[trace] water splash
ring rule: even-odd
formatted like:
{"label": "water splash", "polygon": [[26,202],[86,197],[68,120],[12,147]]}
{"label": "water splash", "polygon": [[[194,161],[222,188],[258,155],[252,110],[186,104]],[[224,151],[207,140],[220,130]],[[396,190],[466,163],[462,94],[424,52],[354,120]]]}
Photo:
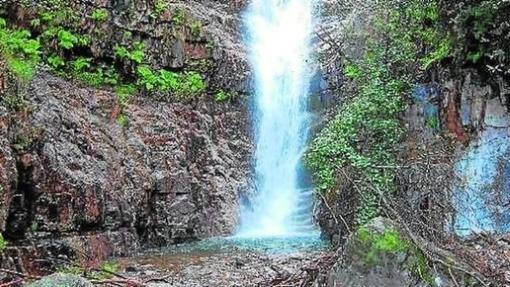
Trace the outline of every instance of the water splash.
{"label": "water splash", "polygon": [[255,101],[256,109],[254,118],[256,129],[255,176],[257,195],[251,206],[243,210],[239,234],[247,236],[286,236],[297,233],[314,233],[311,210],[312,190],[300,188],[299,181],[300,162],[307,140],[309,121],[307,110],[307,100],[310,80],[309,61],[311,46],[311,37],[313,26],[313,6],[310,0],[253,0],[246,16],[246,25],[248,29],[247,45],[250,50],[250,59],[253,69],[256,88]]}

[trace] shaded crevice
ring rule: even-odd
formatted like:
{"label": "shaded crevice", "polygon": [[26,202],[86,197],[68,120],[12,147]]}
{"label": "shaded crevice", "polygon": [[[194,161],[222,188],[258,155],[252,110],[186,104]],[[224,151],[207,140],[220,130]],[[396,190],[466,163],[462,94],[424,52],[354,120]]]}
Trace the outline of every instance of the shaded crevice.
{"label": "shaded crevice", "polygon": [[17,163],[18,177],[17,186],[10,205],[6,224],[6,228],[4,236],[8,240],[18,240],[25,239],[27,230],[29,229],[34,218],[33,209],[33,204],[36,200],[36,196],[34,188],[34,184],[32,181],[33,166],[26,167],[20,162]]}

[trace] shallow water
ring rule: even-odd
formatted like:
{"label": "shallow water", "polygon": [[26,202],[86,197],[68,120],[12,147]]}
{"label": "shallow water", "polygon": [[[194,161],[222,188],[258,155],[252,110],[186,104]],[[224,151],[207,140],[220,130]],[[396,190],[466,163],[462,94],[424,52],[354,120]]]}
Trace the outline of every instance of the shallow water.
{"label": "shallow water", "polygon": [[154,278],[169,278],[169,281],[156,284],[149,284],[149,286],[201,286],[264,286],[273,279],[285,273],[289,274],[300,273],[303,267],[313,263],[318,258],[329,252],[329,244],[320,238],[319,232],[314,234],[288,236],[284,237],[270,237],[248,238],[234,237],[214,238],[197,242],[177,245],[162,249],[149,250],[138,256],[118,260],[126,276],[148,280]]}
{"label": "shallow water", "polygon": [[148,253],[184,254],[183,255],[195,253],[221,253],[237,251],[244,251],[264,253],[280,254],[287,253],[304,252],[312,250],[321,250],[328,247],[329,243],[321,239],[319,231],[305,234],[295,234],[287,236],[255,237],[237,237],[239,236],[212,238],[192,243],[180,244],[163,249],[149,250]]}

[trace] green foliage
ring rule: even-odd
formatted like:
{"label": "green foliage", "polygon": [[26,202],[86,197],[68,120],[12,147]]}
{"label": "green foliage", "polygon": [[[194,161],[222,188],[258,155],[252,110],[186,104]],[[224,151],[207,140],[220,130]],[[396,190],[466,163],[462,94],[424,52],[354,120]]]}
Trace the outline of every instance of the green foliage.
{"label": "green foliage", "polygon": [[0,232],[0,253],[3,252],[6,247],[6,243],[4,239],[2,234]]}
{"label": "green foliage", "polygon": [[62,57],[55,55],[51,55],[47,57],[47,62],[53,69],[57,70],[65,66],[65,63]]}
{"label": "green foliage", "polygon": [[181,26],[185,24],[186,20],[186,13],[184,10],[180,9],[176,9],[173,14],[172,19],[173,23],[177,26]]}
{"label": "green foliage", "polygon": [[196,20],[192,22],[190,26],[192,36],[196,38],[200,37],[200,36],[202,33],[202,23],[198,20]]}
{"label": "green foliage", "polygon": [[119,114],[119,115],[116,120],[119,125],[124,127],[128,125],[129,121],[128,117],[123,113]]}
{"label": "green foliage", "polygon": [[120,269],[120,265],[119,264],[114,262],[107,261],[102,263],[99,269],[102,271],[92,273],[92,277],[96,279],[101,280],[109,279],[113,277],[113,273],[118,273]]}
{"label": "green foliage", "polygon": [[120,266],[118,263],[114,262],[106,261],[108,262],[103,262],[100,269],[107,272],[117,272],[120,270]]}
{"label": "green foliage", "polygon": [[480,60],[482,57],[482,53],[479,51],[476,52],[469,52],[466,58],[468,58],[466,59],[474,64],[475,64],[480,61]]}
{"label": "green foliage", "polygon": [[359,79],[361,75],[361,71],[359,68],[359,67],[354,64],[349,64],[345,66],[344,71],[345,76],[349,78],[354,80]]}
{"label": "green foliage", "polygon": [[72,49],[78,42],[78,37],[77,37],[72,33],[68,31],[61,29],[63,30],[59,30],[57,34],[59,46],[65,49]]}
{"label": "green foliage", "polygon": [[217,92],[215,97],[215,101],[218,102],[224,102],[228,100],[228,96],[226,92],[223,90],[221,90]]}
{"label": "green foliage", "polygon": [[134,42],[131,50],[123,46],[118,45],[114,47],[114,52],[116,57],[120,59],[128,59],[132,61],[137,64],[141,64],[143,62],[145,55],[144,48],[145,50],[145,44],[141,42]]}
{"label": "green foliage", "polygon": [[29,80],[35,72],[35,67],[40,60],[41,46],[39,41],[31,38],[31,34],[28,30],[20,29],[11,30],[7,26],[6,19],[0,18],[0,52],[2,56],[6,61],[11,71],[22,80]]}
{"label": "green foliage", "polygon": [[71,265],[63,267],[62,267],[58,269],[57,270],[58,273],[68,274],[80,276],[84,276],[82,275],[86,273],[85,272],[84,268],[81,267],[76,265]]}
{"label": "green foliage", "polygon": [[[130,94],[137,93],[137,87],[141,87],[148,91],[168,92],[178,99],[188,99],[203,92],[206,86],[200,74],[192,71],[187,71],[178,73],[165,70],[153,71],[149,66],[143,65],[145,54],[145,45],[141,42],[130,42],[132,36],[130,32],[126,32],[123,37],[123,42],[131,43],[127,45],[117,45],[114,49],[114,55],[119,60],[129,60],[136,73],[137,85],[125,84],[124,80],[114,66],[99,59],[86,58],[80,55],[86,54],[75,47],[82,47],[87,50],[91,40],[89,35],[79,33],[79,18],[77,13],[71,10],[61,1],[49,3],[39,11],[37,18],[31,20],[32,27],[37,27],[36,37],[31,35],[30,31],[22,29],[9,29],[7,21],[0,17],[0,49],[1,55],[7,62],[11,71],[15,73],[20,79],[29,80],[35,72],[35,68],[42,58],[59,76],[73,77],[86,84],[95,87],[110,86],[116,91],[121,104],[125,105]],[[97,22],[102,22],[107,20],[109,16],[107,9],[95,9],[90,18]],[[184,10],[176,10],[173,19],[174,23],[182,24],[186,22]],[[155,3],[156,11],[163,13],[163,8],[167,8],[167,2],[162,0]],[[193,26],[194,33],[200,34],[201,24],[197,21]],[[124,123],[124,119],[119,119]]]}
{"label": "green foliage", "polygon": [[75,73],[80,73],[87,69],[89,69],[91,66],[91,60],[90,58],[78,57],[73,61],[71,62],[72,70]]}
{"label": "green foliage", "polygon": [[24,81],[27,81],[31,79],[35,73],[35,67],[37,63],[21,58],[15,57],[11,57],[7,56],[6,59],[8,65],[10,70],[19,78]]}
{"label": "green foliage", "polygon": [[188,98],[199,94],[205,91],[206,87],[201,75],[196,72],[185,72],[183,76],[182,74],[180,83],[175,90],[180,98]]}
{"label": "green foliage", "polygon": [[115,87],[115,92],[119,101],[119,102],[123,107],[128,101],[129,97],[137,93],[137,89],[135,85],[131,84],[126,84],[124,85],[119,85]]}
{"label": "green foliage", "polygon": [[422,64],[422,68],[425,69],[429,68],[433,63],[439,62],[445,58],[450,54],[452,47],[452,45],[448,38],[444,40],[440,41],[434,49],[428,54],[423,58],[421,60]]}
{"label": "green foliage", "polygon": [[168,3],[164,0],[156,0],[154,4],[152,17],[156,18],[160,16],[167,11],[168,7]]}
{"label": "green foliage", "polygon": [[205,91],[206,87],[201,75],[196,72],[177,73],[169,71],[163,69],[158,72],[153,71],[150,67],[142,65],[137,68],[138,81],[137,84],[149,91],[157,90],[165,92],[169,91],[173,93],[176,98],[185,100],[197,95]]}
{"label": "green foliage", "polygon": [[337,115],[314,139],[305,156],[305,161],[312,172],[317,188],[322,192],[334,191],[337,184],[353,184],[353,182],[338,182],[336,178],[346,178],[345,174],[350,173],[356,180],[356,187],[363,194],[356,219],[359,224],[365,223],[379,214],[379,198],[381,194],[394,192],[395,184],[396,146],[404,132],[399,117],[405,106],[403,97],[410,92],[412,85],[410,81],[425,69],[448,56],[450,49],[450,39],[438,24],[439,14],[437,4],[432,2],[426,4],[418,0],[412,0],[397,8],[384,8],[375,15],[373,30],[368,38],[365,54],[361,59],[348,59],[344,72],[347,77],[353,80],[356,85],[354,98],[340,108]]}
{"label": "green foliage", "polygon": [[109,19],[107,18],[109,17],[108,12],[106,9],[95,9],[92,14],[91,16],[92,20],[99,23],[100,22],[104,22]]}
{"label": "green foliage", "polygon": [[430,117],[426,119],[426,126],[431,129],[434,130],[440,129],[439,128],[439,119],[436,117]]}
{"label": "green foliage", "polygon": [[112,67],[103,65],[98,67],[94,67],[94,70],[82,71],[76,71],[73,75],[79,80],[88,85],[93,87],[110,86],[116,86],[120,81],[120,76],[117,71]]}
{"label": "green foliage", "polygon": [[151,91],[158,87],[159,79],[159,78],[150,67],[146,66],[139,66],[137,69],[138,80],[137,84],[145,88],[146,90]]}
{"label": "green foliage", "polygon": [[476,40],[481,40],[483,36],[487,31],[494,23],[494,18],[498,10],[494,8],[495,7],[488,2],[480,5],[476,5],[470,6],[465,10],[463,11],[461,19],[468,26],[472,27],[471,31]]}

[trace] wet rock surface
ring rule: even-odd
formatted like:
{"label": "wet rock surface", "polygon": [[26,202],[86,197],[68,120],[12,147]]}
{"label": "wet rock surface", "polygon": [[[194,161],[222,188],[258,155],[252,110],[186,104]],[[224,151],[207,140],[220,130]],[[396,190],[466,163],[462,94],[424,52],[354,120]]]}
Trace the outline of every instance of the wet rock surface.
{"label": "wet rock surface", "polygon": [[[201,102],[194,106],[161,102],[145,98],[137,98],[125,109],[130,122],[125,126],[120,125],[111,114],[116,108],[115,94],[106,91],[84,88],[41,71],[27,88],[27,99],[32,111],[26,119],[27,129],[11,126],[12,140],[5,150],[10,153],[9,145],[19,154],[13,174],[19,173],[11,192],[12,198],[3,234],[15,246],[27,246],[7,251],[23,265],[49,266],[56,261],[73,259],[81,253],[87,254],[82,260],[99,262],[109,256],[120,256],[132,254],[142,245],[165,245],[232,233],[237,217],[237,197],[246,185],[250,147],[244,111],[234,106],[217,106]],[[34,263],[32,251],[42,256],[42,262]],[[6,154],[7,163],[14,158]],[[17,144],[16,139],[25,140]]]}
{"label": "wet rock surface", "polygon": [[[238,14],[244,1],[172,1],[160,15],[154,16],[154,1],[70,1],[68,9],[79,17],[65,19],[60,25],[91,37],[86,56],[98,61],[112,62],[115,46],[143,42],[145,49],[144,63],[155,69],[167,69],[178,72],[193,71],[201,72],[208,89],[194,99],[180,102],[172,95],[140,93],[131,98],[125,107],[111,90],[88,88],[77,81],[56,76],[44,67],[39,67],[33,79],[26,83],[17,81],[7,71],[4,61],[0,59],[0,213],[0,231],[9,243],[5,252],[1,254],[0,266],[36,273],[46,273],[55,267],[75,261],[86,266],[96,266],[111,256],[132,255],[145,246],[163,246],[232,233],[236,223],[238,197],[247,187],[251,146],[246,102],[242,95],[247,93],[247,62],[238,34]],[[0,3],[13,16],[9,20],[22,28],[49,3],[39,1],[9,1]],[[221,88],[240,96],[225,103],[216,103],[213,96]],[[108,17],[103,23],[94,22],[89,15],[98,9],[106,9]],[[119,64],[120,73],[128,77],[134,73],[134,67],[128,62]],[[128,119],[123,123],[116,122],[120,112]],[[7,103],[14,103],[21,108],[14,108]]]}

